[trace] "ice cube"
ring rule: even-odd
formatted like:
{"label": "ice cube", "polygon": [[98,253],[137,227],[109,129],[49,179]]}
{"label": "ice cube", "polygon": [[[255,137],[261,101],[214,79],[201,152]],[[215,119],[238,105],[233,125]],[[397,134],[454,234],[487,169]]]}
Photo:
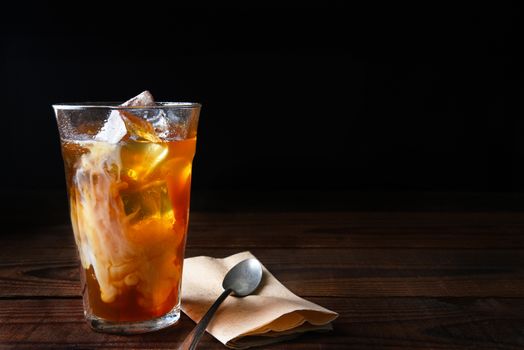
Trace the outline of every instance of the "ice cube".
{"label": "ice cube", "polygon": [[124,205],[124,209],[130,223],[134,224],[140,221],[147,220],[158,220],[172,224],[174,223],[174,214],[170,199],[166,182],[159,180],[143,184],[139,188],[135,188],[131,190],[124,190],[120,192],[121,197]]}
{"label": "ice cube", "polygon": [[145,120],[142,119],[129,112],[120,110],[119,113],[126,127],[128,135],[132,140],[141,141],[157,142],[161,142],[161,140],[156,134],[155,130],[151,124]]}
{"label": "ice cube", "polygon": [[154,175],[157,168],[167,156],[169,152],[168,144],[164,143],[153,143],[131,142],[123,145],[121,149],[121,161],[123,169],[124,180],[129,182],[133,186],[139,182],[147,180],[150,175]]}
{"label": "ice cube", "polygon": [[153,97],[151,93],[147,90],[145,91],[144,91],[138,95],[121,104],[121,106],[126,107],[137,106],[135,107],[142,106],[154,106],[156,105]]}
{"label": "ice cube", "polygon": [[[142,119],[128,111],[120,110],[112,110],[106,122],[95,138],[94,140],[115,144],[122,140],[126,136],[134,140],[140,141],[161,142],[161,140],[156,134],[155,128],[147,121]],[[155,102],[150,92],[146,90],[140,94],[125,102],[120,106],[127,107],[155,106]]]}
{"label": "ice cube", "polygon": [[171,136],[170,131],[171,123],[163,110],[161,110],[156,113],[152,115],[147,117],[147,121],[151,124],[155,131],[156,135],[162,138],[166,139]]}
{"label": "ice cube", "polygon": [[121,139],[125,137],[128,132],[126,125],[120,114],[118,110],[112,110],[107,120],[102,128],[95,137],[95,140],[112,144],[118,143]]}
{"label": "ice cube", "polygon": [[150,110],[146,118],[148,122],[152,125],[154,129],[156,134],[163,139],[187,139],[187,132],[189,129],[186,124],[187,124],[187,120],[172,109],[167,108],[166,110]]}

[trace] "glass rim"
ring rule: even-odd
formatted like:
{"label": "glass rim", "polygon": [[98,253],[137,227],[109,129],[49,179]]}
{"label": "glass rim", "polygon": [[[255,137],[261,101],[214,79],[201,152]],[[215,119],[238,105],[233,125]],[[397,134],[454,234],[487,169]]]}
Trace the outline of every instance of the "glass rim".
{"label": "glass rim", "polygon": [[53,109],[68,110],[97,109],[124,110],[156,109],[172,108],[185,109],[194,109],[201,108],[201,104],[193,102],[155,102],[155,106],[123,106],[119,105],[123,102],[82,102],[60,103],[52,104]]}

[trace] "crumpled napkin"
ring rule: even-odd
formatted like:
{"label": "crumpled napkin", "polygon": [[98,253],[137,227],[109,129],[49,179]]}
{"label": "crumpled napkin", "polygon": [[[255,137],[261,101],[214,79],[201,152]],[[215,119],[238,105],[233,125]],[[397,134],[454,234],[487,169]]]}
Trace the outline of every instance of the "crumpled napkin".
{"label": "crumpled napkin", "polygon": [[[244,349],[254,346],[260,346],[293,338],[307,331],[324,331],[332,329],[331,322],[339,315],[334,312],[299,297],[291,292],[270,273],[264,266],[262,285],[253,294],[243,298],[229,297],[222,304],[208,326],[207,331],[226,346],[235,349]],[[254,257],[251,253],[246,251],[221,259],[202,256],[185,259],[184,266],[182,288],[182,309],[193,321],[198,322],[216,299],[222,292],[222,281],[228,270],[240,261]]]}

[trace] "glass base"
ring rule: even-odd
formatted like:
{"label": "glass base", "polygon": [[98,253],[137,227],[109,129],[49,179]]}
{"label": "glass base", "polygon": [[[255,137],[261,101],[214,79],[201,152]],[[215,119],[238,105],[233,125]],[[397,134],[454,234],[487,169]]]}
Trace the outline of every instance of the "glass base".
{"label": "glass base", "polygon": [[160,317],[146,321],[128,322],[116,322],[103,319],[93,315],[86,315],[86,320],[92,329],[98,332],[121,334],[138,334],[156,331],[170,326],[176,323],[180,317],[180,307],[176,307],[166,314]]}

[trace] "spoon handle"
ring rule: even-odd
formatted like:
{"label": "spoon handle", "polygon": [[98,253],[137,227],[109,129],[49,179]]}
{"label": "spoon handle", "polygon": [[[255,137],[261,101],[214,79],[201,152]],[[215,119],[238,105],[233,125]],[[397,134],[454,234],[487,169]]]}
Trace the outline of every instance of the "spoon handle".
{"label": "spoon handle", "polygon": [[209,309],[200,321],[196,326],[187,336],[184,341],[178,349],[179,350],[195,350],[198,343],[209,323],[213,317],[216,311],[223,301],[232,293],[232,289],[226,289],[217,299]]}

